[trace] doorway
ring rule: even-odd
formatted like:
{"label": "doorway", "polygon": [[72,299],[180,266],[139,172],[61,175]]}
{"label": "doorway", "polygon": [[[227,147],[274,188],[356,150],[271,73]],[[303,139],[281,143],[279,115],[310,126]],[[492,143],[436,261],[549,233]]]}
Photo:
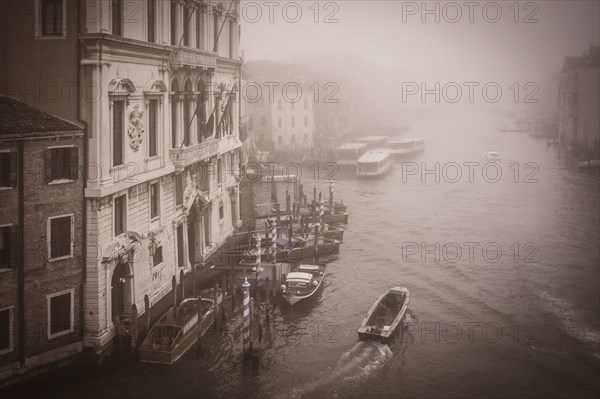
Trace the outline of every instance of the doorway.
{"label": "doorway", "polygon": [[112,322],[119,322],[118,318],[125,312],[126,286],[128,282],[128,264],[120,262],[117,265],[113,273],[111,284]]}

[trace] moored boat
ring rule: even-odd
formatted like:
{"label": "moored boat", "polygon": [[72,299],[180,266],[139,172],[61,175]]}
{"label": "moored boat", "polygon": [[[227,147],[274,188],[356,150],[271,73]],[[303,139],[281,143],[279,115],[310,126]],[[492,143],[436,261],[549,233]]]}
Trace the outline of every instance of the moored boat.
{"label": "moored boat", "polygon": [[385,148],[381,149],[377,149],[369,151],[359,158],[357,164],[356,175],[363,177],[373,177],[385,175],[392,169],[392,161],[389,149]]}
{"label": "moored boat", "polygon": [[486,151],[484,154],[484,156],[487,162],[498,162],[502,159],[501,158],[498,152],[494,151]]}
{"label": "moored boat", "polygon": [[388,146],[390,150],[392,156],[397,157],[407,156],[421,152],[425,151],[425,142],[423,138],[403,138],[399,139],[390,139],[388,142]]}
{"label": "moored boat", "polygon": [[[306,237],[301,236],[294,237],[290,240],[288,236],[283,236],[276,239],[276,257],[277,261],[286,262],[292,261],[293,262],[304,260],[313,259],[317,256],[325,256],[337,253],[339,252],[341,241],[337,239],[326,236],[321,236],[317,238],[316,243],[313,234]],[[256,254],[256,249],[248,249],[243,250],[241,260],[238,264],[247,266],[255,264]],[[261,256],[268,257],[271,253],[271,240],[263,240],[261,244]]]}
{"label": "moored boat", "polygon": [[291,305],[298,303],[299,301],[307,299],[313,296],[320,288],[324,280],[326,272],[326,265],[300,265],[295,271],[287,274],[284,284],[282,287],[282,296],[285,301]]}
{"label": "moored boat", "polygon": [[324,219],[325,223],[330,224],[347,224],[349,215],[348,212],[342,212],[334,211],[334,213],[333,214],[327,213],[324,214]]}
{"label": "moored boat", "polygon": [[580,170],[590,170],[588,171],[596,170],[600,169],[600,160],[590,160],[586,161],[582,161],[577,163],[578,166]]}
{"label": "moored boat", "polygon": [[[154,325],[138,349],[138,353],[141,361],[153,363],[173,364],[198,340],[198,334],[203,335],[214,322],[214,303],[213,299],[187,298],[175,310],[172,306]],[[201,314],[201,322],[199,322],[199,314]]]}
{"label": "moored boat", "polygon": [[386,147],[388,141],[388,137],[386,136],[378,136],[374,135],[372,136],[368,136],[359,138],[354,141],[360,143],[365,143],[367,144],[369,149],[374,149],[382,147]]}
{"label": "moored boat", "polygon": [[370,339],[376,339],[386,341],[391,338],[404,318],[409,304],[409,292],[407,288],[401,287],[394,287],[383,293],[371,307],[361,324],[358,330],[358,335],[361,340]]}
{"label": "moored boat", "polygon": [[506,133],[507,132],[528,132],[532,129],[528,126],[523,124],[524,123],[520,123],[515,127],[511,128],[507,128],[506,124],[504,128],[497,128],[497,131]]}
{"label": "moored boat", "polygon": [[369,143],[360,142],[362,143],[351,142],[338,147],[336,150],[336,161],[338,167],[355,167],[359,158],[369,149]]}

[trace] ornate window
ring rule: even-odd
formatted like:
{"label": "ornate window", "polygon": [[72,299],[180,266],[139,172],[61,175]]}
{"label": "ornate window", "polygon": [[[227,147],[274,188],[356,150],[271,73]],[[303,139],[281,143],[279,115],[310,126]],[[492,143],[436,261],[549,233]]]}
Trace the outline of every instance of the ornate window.
{"label": "ornate window", "polygon": [[179,121],[178,119],[179,115],[178,114],[180,98],[181,94],[178,82],[175,78],[171,85],[171,148],[178,148],[180,145],[178,138]]}
{"label": "ornate window", "polygon": [[220,25],[219,10],[217,7],[213,7],[213,52],[219,53],[218,52],[218,45],[219,35]]}
{"label": "ornate window", "polygon": [[170,9],[170,17],[171,39],[171,45],[178,45],[180,40],[178,36],[178,27],[179,17],[178,13],[179,9],[179,5],[177,0],[171,0]]}
{"label": "ornate window", "polygon": [[151,219],[154,220],[160,216],[160,185],[158,182],[150,185],[150,207]]}
{"label": "ornate window", "polygon": [[112,80],[109,84],[108,92],[110,101],[109,105],[111,108],[110,118],[112,155],[112,166],[121,166],[124,162],[124,142],[125,120],[125,112],[126,108],[129,103],[129,98],[131,94],[135,93],[136,89],[135,84],[129,79],[125,78],[121,79],[118,75],[117,78]]}
{"label": "ornate window", "polygon": [[191,5],[189,7],[188,4],[184,4],[183,30],[183,45],[187,47],[191,46],[190,45],[190,34],[189,30],[191,17],[192,14]]}
{"label": "ornate window", "polygon": [[147,83],[144,89],[145,104],[146,104],[148,118],[147,122],[148,130],[148,156],[150,157],[157,156],[160,152],[161,135],[160,132],[162,110],[162,106],[164,95],[166,92],[166,85],[160,80],[155,80]]}
{"label": "ornate window", "polygon": [[127,199],[126,195],[122,195],[114,198],[114,235],[115,237],[126,232],[127,228],[126,226],[127,222]]}
{"label": "ornate window", "polygon": [[183,119],[184,127],[183,125],[184,141],[184,145],[188,146],[190,143],[190,138],[191,120],[194,110],[192,109],[193,87],[190,79],[187,79],[184,86],[183,114]]}
{"label": "ornate window", "polygon": [[147,0],[147,12],[148,42],[152,42],[152,43],[156,41],[156,0]]}
{"label": "ornate window", "polygon": [[196,9],[196,48],[204,50],[205,46],[204,41],[205,37],[206,13],[206,5],[199,5]]}
{"label": "ornate window", "polygon": [[112,26],[112,32],[114,35],[123,36],[123,0],[112,0],[111,4]]}

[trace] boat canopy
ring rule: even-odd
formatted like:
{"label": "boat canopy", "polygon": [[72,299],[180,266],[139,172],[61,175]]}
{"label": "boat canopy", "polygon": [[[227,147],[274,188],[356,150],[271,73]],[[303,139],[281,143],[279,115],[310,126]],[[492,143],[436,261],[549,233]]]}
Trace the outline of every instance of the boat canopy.
{"label": "boat canopy", "polygon": [[354,151],[362,149],[367,147],[368,143],[362,142],[363,143],[354,142],[350,142],[352,143],[347,143],[342,145],[337,148],[338,151],[343,150],[349,150]]}
{"label": "boat canopy", "polygon": [[369,151],[363,155],[358,159],[358,163],[360,164],[365,163],[377,163],[382,161],[389,157],[389,149],[376,149],[378,150],[373,150]]}
{"label": "boat canopy", "polygon": [[[276,239],[276,244],[284,247],[289,245],[290,241],[288,237],[287,236],[283,236]],[[292,237],[291,242],[292,245],[296,245],[299,241],[298,239]]]}
{"label": "boat canopy", "polygon": [[287,274],[286,279],[287,282],[295,282],[310,283],[312,276],[311,274],[302,272],[291,272]]}
{"label": "boat canopy", "polygon": [[387,142],[388,138],[387,136],[381,136],[374,135],[370,136],[362,137],[356,140],[356,142],[369,143],[378,143]]}
{"label": "boat canopy", "polygon": [[413,146],[422,145],[424,144],[424,139],[422,138],[400,138],[398,139],[392,139],[388,141],[389,146],[395,148],[409,148]]}
{"label": "boat canopy", "polygon": [[307,271],[314,272],[318,272],[320,268],[318,265],[300,265],[297,270]]}

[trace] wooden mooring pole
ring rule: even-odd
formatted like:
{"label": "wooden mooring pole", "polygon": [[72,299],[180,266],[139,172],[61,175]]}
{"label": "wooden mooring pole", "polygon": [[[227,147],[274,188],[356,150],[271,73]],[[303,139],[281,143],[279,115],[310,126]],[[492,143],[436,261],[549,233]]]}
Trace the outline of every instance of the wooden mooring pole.
{"label": "wooden mooring pole", "polygon": [[202,342],[201,344],[203,326],[202,323],[202,300],[201,296],[198,296],[198,303],[197,307],[198,313],[198,327],[197,344],[198,352],[202,352]]}
{"label": "wooden mooring pole", "polygon": [[329,201],[330,215],[333,215],[334,213],[334,190],[333,183],[330,183],[329,190]]}
{"label": "wooden mooring pole", "polygon": [[178,310],[177,307],[177,287],[176,278],[174,275],[172,278],[172,284],[173,302],[174,316],[177,317]]}

